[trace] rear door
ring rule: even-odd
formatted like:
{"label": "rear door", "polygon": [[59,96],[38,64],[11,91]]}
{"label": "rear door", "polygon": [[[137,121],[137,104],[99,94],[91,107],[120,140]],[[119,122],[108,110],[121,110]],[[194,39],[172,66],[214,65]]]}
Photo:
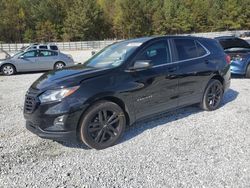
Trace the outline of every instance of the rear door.
{"label": "rear door", "polygon": [[179,81],[178,93],[179,101],[178,106],[183,106],[200,102],[203,95],[204,87],[211,73],[209,71],[209,59],[207,58],[210,52],[198,41],[193,39],[185,38],[176,38],[171,41],[173,51],[172,53],[174,57],[174,61],[179,65],[178,73]]}
{"label": "rear door", "polygon": [[47,50],[39,50],[39,52],[38,56],[37,61],[39,65],[40,70],[52,70],[54,67],[54,65],[57,59],[58,53],[58,52]]}
{"label": "rear door", "polygon": [[151,61],[152,67],[146,70],[139,71],[131,74],[134,78],[134,80],[140,88],[134,91],[133,95],[135,103],[135,110],[137,119],[139,119],[149,115],[157,113],[173,108],[177,107],[177,93],[178,81],[175,75],[178,68],[175,64],[171,64],[171,58],[168,40],[164,39],[152,43],[143,49],[137,56],[135,61]]}

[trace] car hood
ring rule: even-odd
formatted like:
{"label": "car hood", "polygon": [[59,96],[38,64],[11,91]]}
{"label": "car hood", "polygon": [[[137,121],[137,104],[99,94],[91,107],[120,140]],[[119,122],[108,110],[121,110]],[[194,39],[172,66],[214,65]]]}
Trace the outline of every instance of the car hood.
{"label": "car hood", "polygon": [[47,73],[44,74],[32,84],[31,88],[34,89],[43,91],[51,89],[56,89],[80,84],[83,81],[90,78],[102,75],[107,73],[111,69],[103,68],[101,69],[85,67],[83,65],[79,65],[69,68],[55,71],[51,71]]}
{"label": "car hood", "polygon": [[12,58],[11,57],[11,55],[4,50],[2,49],[0,49],[0,53],[1,52],[5,54],[5,59],[0,60],[2,61],[8,59]]}

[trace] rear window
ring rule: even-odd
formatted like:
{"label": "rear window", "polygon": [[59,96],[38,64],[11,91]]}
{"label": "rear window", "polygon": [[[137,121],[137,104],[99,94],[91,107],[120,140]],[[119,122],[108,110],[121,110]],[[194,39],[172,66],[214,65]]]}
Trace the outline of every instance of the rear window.
{"label": "rear window", "polygon": [[244,40],[237,38],[231,38],[229,39],[219,39],[219,42],[223,48],[223,49],[238,48],[250,48],[250,47],[249,43]]}
{"label": "rear window", "polygon": [[52,50],[58,50],[58,47],[55,45],[51,45],[50,48]]}
{"label": "rear window", "polygon": [[201,43],[194,41],[196,40],[188,39],[174,39],[175,48],[177,57],[175,58],[175,62],[176,60],[178,61],[195,58],[203,56],[207,53],[205,49],[199,44]]}

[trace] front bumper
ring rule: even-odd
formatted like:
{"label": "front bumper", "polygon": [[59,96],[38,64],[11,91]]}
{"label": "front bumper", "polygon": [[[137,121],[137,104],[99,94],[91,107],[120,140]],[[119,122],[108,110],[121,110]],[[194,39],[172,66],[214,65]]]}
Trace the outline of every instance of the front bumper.
{"label": "front bumper", "polygon": [[42,138],[45,138],[60,141],[75,141],[77,138],[77,127],[82,114],[85,109],[81,103],[73,102],[77,100],[72,99],[62,100],[64,101],[44,104],[40,104],[40,103],[36,94],[28,94],[25,101],[24,108],[24,117],[26,121],[26,127],[28,130]]}
{"label": "front bumper", "polygon": [[75,141],[76,139],[76,131],[57,131],[59,132],[45,131],[41,129],[41,128],[30,121],[26,121],[26,128],[31,132],[37,135],[42,138],[55,140],[58,141]]}
{"label": "front bumper", "polygon": [[[42,138],[50,139],[60,141],[75,141],[77,137],[77,131],[76,133],[78,123],[81,116],[81,111],[72,113],[71,114],[67,114],[61,115],[63,114],[53,115],[45,115],[40,113],[38,108],[38,112],[36,112],[32,114],[24,114],[24,118],[26,119],[26,127],[28,130]],[[60,125],[55,125],[54,122],[58,117],[63,117],[61,116],[65,117],[64,122]]]}

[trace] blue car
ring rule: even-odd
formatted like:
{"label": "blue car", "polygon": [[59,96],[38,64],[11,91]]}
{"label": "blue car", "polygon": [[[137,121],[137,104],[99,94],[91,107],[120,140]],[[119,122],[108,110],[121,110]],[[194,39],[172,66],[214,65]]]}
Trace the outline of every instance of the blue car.
{"label": "blue car", "polygon": [[246,76],[244,77],[250,78],[250,44],[246,41],[242,39],[232,36],[225,36],[221,37],[218,37],[214,39],[218,40],[221,45],[226,53],[231,57],[231,72],[232,74]]}

